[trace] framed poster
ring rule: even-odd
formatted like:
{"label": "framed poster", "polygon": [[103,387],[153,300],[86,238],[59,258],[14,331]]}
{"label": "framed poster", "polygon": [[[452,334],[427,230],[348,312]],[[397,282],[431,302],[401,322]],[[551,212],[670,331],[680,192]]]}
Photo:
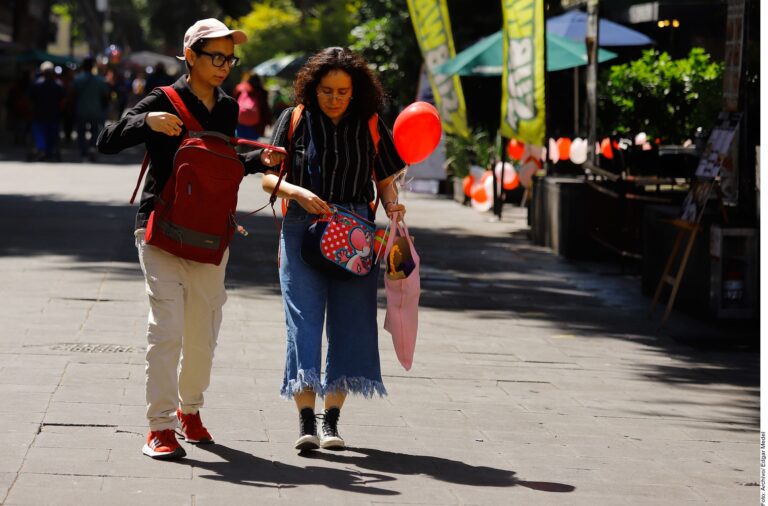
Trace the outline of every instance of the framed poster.
{"label": "framed poster", "polygon": [[741,113],[733,113],[721,112],[718,118],[718,124],[713,128],[708,141],[702,154],[696,172],[697,178],[713,179],[720,175],[721,168],[725,165],[726,167],[734,165],[728,162],[730,148],[740,121]]}

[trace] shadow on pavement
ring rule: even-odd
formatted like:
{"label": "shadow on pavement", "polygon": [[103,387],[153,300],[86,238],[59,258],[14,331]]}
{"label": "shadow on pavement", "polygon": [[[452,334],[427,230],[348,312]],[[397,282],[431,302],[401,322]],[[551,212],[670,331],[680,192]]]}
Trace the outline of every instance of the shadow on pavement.
{"label": "shadow on pavement", "polygon": [[338,490],[376,495],[399,495],[399,492],[380,488],[370,485],[396,480],[393,477],[379,474],[363,473],[353,470],[346,470],[312,466],[295,466],[260,458],[248,453],[218,444],[197,446],[199,449],[207,451],[221,458],[224,462],[205,462],[187,458],[175,462],[184,465],[190,465],[216,474],[200,474],[202,478],[264,488],[292,488],[304,485],[322,485]]}
{"label": "shadow on pavement", "polygon": [[[348,447],[342,452],[307,452],[301,455],[311,459],[317,459],[352,465],[367,470],[405,475],[426,475],[438,480],[462,485],[492,487],[501,487],[522,486],[540,491],[555,492],[571,492],[575,490],[575,486],[551,482],[530,482],[517,479],[514,471],[482,466],[474,466],[462,462],[439,457],[391,452],[376,449]],[[359,455],[350,455],[351,452]]]}
{"label": "shadow on pavement", "polygon": [[515,472],[483,466],[473,466],[457,461],[436,457],[389,452],[373,449],[347,448],[347,452],[308,452],[300,454],[307,458],[345,464],[374,472],[361,472],[357,470],[337,469],[313,466],[293,466],[260,458],[248,453],[217,444],[197,447],[221,457],[224,462],[204,462],[187,458],[176,462],[216,473],[212,475],[201,474],[203,478],[259,487],[276,488],[296,487],[309,484],[322,485],[338,490],[376,495],[399,495],[399,492],[380,488],[370,485],[397,480],[388,474],[412,475],[425,475],[441,481],[470,486],[497,487],[522,486],[536,490],[550,492],[572,492],[576,487],[567,484],[523,481],[515,478]]}

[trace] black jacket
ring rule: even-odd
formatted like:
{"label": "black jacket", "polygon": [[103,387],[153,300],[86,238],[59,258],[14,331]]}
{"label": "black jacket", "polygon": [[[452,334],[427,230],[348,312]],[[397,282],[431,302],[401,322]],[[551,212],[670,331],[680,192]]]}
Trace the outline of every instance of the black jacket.
{"label": "black jacket", "polygon": [[[174,156],[187,129],[183,129],[181,135],[174,137],[152,131],[145,121],[148,112],[166,112],[177,114],[172,104],[161,90],[155,89],[143,99],[119,121],[108,126],[100,133],[97,144],[100,153],[113,154],[125,149],[142,143],[146,145],[150,160],[135,224],[137,229],[145,227],[150,214],[154,206],[154,200],[162,191],[172,172]],[[184,75],[172,85],[181,97],[190,112],[199,122],[205,130],[216,131],[234,137],[237,124],[239,108],[237,102],[220,89],[215,90],[216,102],[212,111],[208,111],[205,105],[194,94],[188,84]],[[246,174],[262,172],[268,167],[263,166],[259,156],[262,150],[255,150],[239,156],[244,165]]]}

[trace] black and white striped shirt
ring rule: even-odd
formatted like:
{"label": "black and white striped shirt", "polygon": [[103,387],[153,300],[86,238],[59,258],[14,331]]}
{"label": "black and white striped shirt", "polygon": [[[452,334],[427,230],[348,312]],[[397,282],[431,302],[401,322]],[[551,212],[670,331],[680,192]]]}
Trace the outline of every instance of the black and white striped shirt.
{"label": "black and white striped shirt", "polygon": [[[381,181],[401,170],[405,165],[397,153],[391,133],[380,117],[378,124],[380,139],[378,147],[379,151],[374,163],[374,147],[367,121],[352,114],[344,116],[336,126],[325,114],[318,110],[311,112],[305,110],[303,114],[311,114],[315,146],[320,156],[320,169],[322,181],[322,189],[317,195],[328,202],[343,203],[366,203],[374,198],[372,176],[372,161],[375,165],[376,178]],[[308,142],[306,117],[302,119],[292,137],[291,146],[287,146],[287,135],[290,124],[293,106],[283,111],[276,123],[271,142],[274,145],[285,147],[292,153],[292,164],[286,177],[287,181],[313,191],[308,171],[306,151]]]}

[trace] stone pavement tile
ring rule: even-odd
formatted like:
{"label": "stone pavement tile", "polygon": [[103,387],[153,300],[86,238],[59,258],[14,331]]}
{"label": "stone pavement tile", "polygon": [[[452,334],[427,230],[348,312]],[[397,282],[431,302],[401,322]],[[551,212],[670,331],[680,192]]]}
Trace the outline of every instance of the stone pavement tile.
{"label": "stone pavement tile", "polygon": [[62,382],[63,385],[83,384],[92,384],[97,381],[100,382],[104,380],[127,380],[129,376],[130,365],[126,364],[112,363],[108,364],[98,363],[70,362],[67,366]]}
{"label": "stone pavement tile", "polygon": [[459,409],[455,409],[424,410],[413,412],[402,413],[401,416],[407,426],[412,428],[455,429],[468,429],[473,428],[468,419]]}
{"label": "stone pavement tile", "polygon": [[439,401],[451,402],[451,398],[444,392],[436,390],[432,379],[427,377],[407,377],[389,375],[382,377],[388,392],[388,397],[394,404],[400,399],[427,399],[432,402]]}
{"label": "stone pavement tile", "polygon": [[505,430],[490,430],[486,429],[480,430],[478,438],[490,443],[516,443],[537,442],[558,443],[557,439],[547,430],[537,424],[527,425],[527,430],[516,430],[514,424]]}
{"label": "stone pavement tile", "polygon": [[668,461],[648,459],[623,458],[613,459],[601,459],[585,458],[584,462],[600,465],[600,473],[607,481],[626,480],[628,476],[640,477],[645,482],[663,485],[671,485],[683,483],[687,484],[727,486],[732,485],[739,485],[749,481],[750,475],[742,470],[736,470],[715,462],[708,462],[692,459],[675,461],[674,465],[669,465]]}
{"label": "stone pavement tile", "polygon": [[487,441],[487,437],[483,432],[475,428],[457,429],[450,429],[446,428],[438,430],[431,427],[419,427],[411,429],[421,446],[428,448],[437,448],[445,445],[445,441],[449,441],[451,446],[455,448],[474,448],[479,440]]}
{"label": "stone pavement tile", "polygon": [[[490,485],[484,484],[479,486],[465,485],[452,485],[450,491],[457,499],[457,504],[468,505],[481,505],[524,504],[537,505],[558,504],[557,502],[547,502],[551,499],[561,499],[565,500],[561,504],[570,504],[571,493],[551,493],[547,489],[570,491],[571,487],[549,482],[540,483],[536,482],[529,483],[523,480],[519,480],[517,475],[513,475],[510,485]],[[544,491],[537,489],[544,488]]]}
{"label": "stone pavement tile", "polygon": [[5,365],[0,368],[0,385],[36,385],[40,386],[57,385],[59,384],[63,370],[56,370],[45,368],[30,367]]}
{"label": "stone pavement tile", "polygon": [[[99,425],[111,425],[116,426],[122,423],[133,425],[137,424],[132,420],[125,420],[121,412],[121,405],[114,403],[106,403],[102,404],[98,403],[78,402],[51,402],[45,417],[45,423],[52,424]],[[121,392],[117,388],[116,392]]]}
{"label": "stone pavement tile", "polygon": [[13,392],[6,392],[0,395],[2,399],[2,403],[0,403],[0,416],[8,412],[29,412],[44,413],[51,399],[51,395],[47,393]]}
{"label": "stone pavement tile", "polygon": [[13,437],[4,437],[4,448],[2,453],[0,453],[0,473],[16,473],[21,467],[28,450],[34,439],[33,435],[22,436],[14,435]]}
{"label": "stone pavement tile", "polygon": [[7,506],[17,505],[32,506],[51,506],[91,505],[104,504],[105,497],[98,494],[104,480],[100,477],[63,475],[35,474],[20,474],[6,498],[3,504]]}
{"label": "stone pavement tile", "polygon": [[577,460],[576,452],[567,445],[555,440],[534,440],[536,441],[512,442],[507,441],[495,442],[483,441],[488,444],[490,451],[494,451],[505,458],[505,462],[508,464],[520,455],[529,455],[539,458],[557,459],[564,462],[572,462]]}
{"label": "stone pavement tile", "polygon": [[462,407],[462,412],[467,418],[470,425],[484,431],[499,432],[513,432],[519,434],[551,434],[546,431],[542,420],[547,416],[519,412],[508,407],[503,410],[497,410],[489,409],[488,413],[484,414],[482,408],[475,406]]}
{"label": "stone pavement tile", "polygon": [[[345,424],[339,426],[339,431],[341,435],[345,440],[348,446],[355,447],[368,447],[398,449],[398,451],[408,451],[421,450],[426,442],[419,438],[415,432],[407,428],[383,428],[370,426],[349,425]],[[298,424],[293,433],[294,441],[298,436]]]}
{"label": "stone pavement tile", "polygon": [[435,390],[440,391],[445,393],[451,401],[458,403],[473,403],[471,404],[484,403],[493,404],[506,402],[510,399],[508,394],[497,386],[496,381],[458,380],[436,379],[433,381]]}
{"label": "stone pavement tile", "polygon": [[760,503],[760,488],[756,480],[747,485],[738,484],[730,486],[719,486],[705,483],[699,484],[694,484],[694,488],[700,491],[705,497],[704,503],[722,506],[740,506]]}
{"label": "stone pavement tile", "polygon": [[53,401],[58,402],[66,402],[73,403],[84,402],[106,404],[118,403],[122,405],[139,406],[144,407],[146,404],[144,400],[143,390],[140,396],[126,395],[126,388],[110,390],[107,390],[97,384],[84,384],[82,385],[65,385],[59,386],[53,397]]}
{"label": "stone pavement tile", "polygon": [[[516,478],[520,480],[538,483],[548,483],[557,484],[561,488],[576,487],[571,493],[563,494],[566,502],[557,502],[558,496],[552,493],[553,504],[570,504],[577,499],[584,501],[591,500],[593,504],[644,504],[667,504],[671,505],[683,502],[703,502],[703,497],[686,484],[676,483],[672,485],[655,485],[651,482],[644,482],[643,478],[628,474],[619,480],[607,481],[602,476],[603,465],[592,462],[579,462],[573,463],[552,459],[549,464],[541,463],[540,465],[520,463],[512,467],[517,471]],[[550,504],[546,501],[550,496],[542,497],[542,504]],[[538,496],[534,504],[539,504]]]}
{"label": "stone pavement tile", "polygon": [[15,472],[0,472],[0,504],[3,504],[2,501],[9,491],[11,486],[16,479],[17,475]]}
{"label": "stone pavement tile", "polygon": [[[40,448],[33,446],[27,454],[21,473],[52,474],[93,475],[100,476],[105,469],[110,450],[106,449],[82,448]],[[98,468],[99,472],[95,472]]]}
{"label": "stone pavement tile", "polygon": [[43,425],[34,442],[35,449],[48,448],[71,449],[69,448],[115,450],[134,452],[139,450],[144,443],[147,428],[126,426],[114,427],[95,427],[48,425]]}
{"label": "stone pavement tile", "polygon": [[600,419],[605,426],[613,432],[625,437],[647,441],[664,440],[673,440],[677,441],[691,439],[690,435],[678,424],[669,420],[662,419],[642,418],[602,417]]}
{"label": "stone pavement tile", "polygon": [[723,461],[733,466],[742,466],[752,464],[758,457],[754,449],[758,447],[758,443],[732,443],[724,444],[719,442],[697,441],[694,442],[700,445],[711,444],[713,452]]}
{"label": "stone pavement tile", "polygon": [[302,484],[293,488],[280,488],[280,497],[288,504],[300,504],[305,501],[315,501],[319,498],[324,498],[328,502],[334,503],[338,500],[343,504],[365,504],[369,501],[376,504],[415,504],[440,505],[459,504],[457,500],[445,483],[420,475],[399,475],[367,470],[340,470],[309,466],[306,470],[307,479],[312,480],[310,484]]}
{"label": "stone pavement tile", "polygon": [[687,423],[674,422],[677,427],[685,433],[688,439],[703,441],[717,441],[733,443],[739,443],[754,442],[756,447],[758,444],[758,436],[754,429],[745,429],[741,427],[733,426],[725,426],[713,424],[695,423]]}
{"label": "stone pavement tile", "polygon": [[596,417],[582,416],[575,415],[571,416],[553,415],[549,416],[542,415],[541,421],[543,428],[552,434],[559,437],[577,438],[582,437],[598,437],[605,441],[621,439],[620,435],[608,425],[601,423],[600,419]]}
{"label": "stone pavement tile", "polygon": [[646,501],[646,504],[667,504],[672,505],[684,502],[696,502],[701,503],[705,501],[705,496],[699,493],[695,488],[685,484],[665,485],[658,485],[651,483],[629,483],[625,481],[597,483],[599,482],[583,482],[577,489],[579,496],[591,498],[595,504],[612,504],[616,497],[634,501]]}
{"label": "stone pavement tile", "polygon": [[35,374],[39,374],[44,370],[49,370],[51,374],[56,374],[64,368],[69,361],[69,357],[51,353],[44,349],[34,346],[24,346],[24,350],[17,354],[3,354],[2,357],[3,364],[0,364],[3,368],[13,368],[20,371],[25,368],[32,369]]}

